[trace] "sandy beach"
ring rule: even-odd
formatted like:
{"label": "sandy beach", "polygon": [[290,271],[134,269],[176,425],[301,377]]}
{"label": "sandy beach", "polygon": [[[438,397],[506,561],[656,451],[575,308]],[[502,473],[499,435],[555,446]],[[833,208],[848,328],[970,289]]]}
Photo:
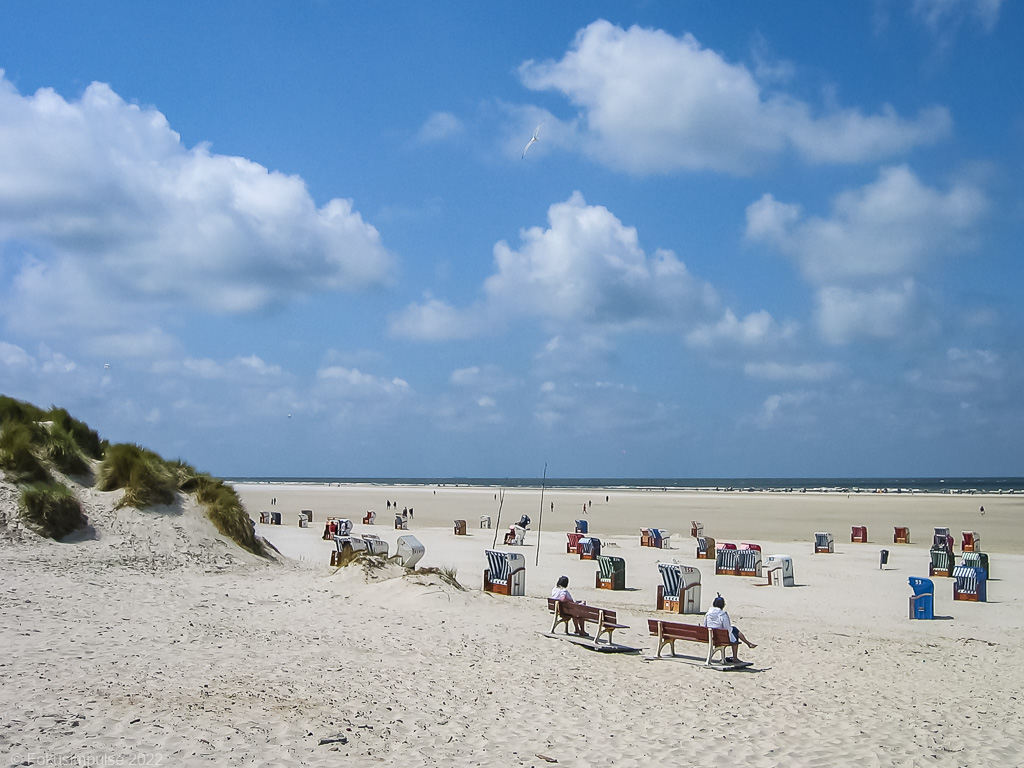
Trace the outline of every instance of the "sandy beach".
{"label": "sandy beach", "polygon": [[[542,528],[540,489],[508,489],[499,503],[497,488],[239,484],[235,485],[254,520],[262,509],[282,512],[284,526],[256,525],[282,556],[269,563],[231,546],[189,505],[159,513],[112,509],[118,494],[86,490],[91,531],[64,544],[41,540],[7,526],[0,554],[3,558],[0,750],[13,765],[489,765],[642,766],[660,764],[947,766],[1024,764],[1024,727],[1019,695],[1024,681],[1024,604],[1018,588],[1024,578],[1024,498],[1015,496],[545,490]],[[647,618],[701,620],[654,611],[658,561],[673,561],[701,568],[703,610],[720,591],[734,621],[760,647],[740,653],[753,667],[727,673],[680,661],[644,661],[657,645],[647,632]],[[960,530],[976,530],[992,564],[987,603],[953,602],[951,580],[936,576],[935,621],[908,621],[908,576],[927,576],[933,526],[949,526],[960,550]],[[400,567],[331,569],[333,543],[320,539],[328,515],[353,519],[356,533],[378,533],[394,550],[398,535],[413,534],[425,547],[422,567],[456,569],[463,591],[430,574],[407,574]],[[604,654],[543,635],[552,625],[544,601],[559,575],[567,575],[575,599],[619,611],[618,642],[642,649],[641,654]],[[691,519],[719,541],[758,543],[766,553],[793,557],[796,588],[765,587],[765,579],[714,575],[714,561],[696,560]],[[526,596],[506,597],[481,592],[485,549],[524,513],[533,519],[521,552],[527,560]],[[607,553],[627,560],[626,591],[595,589],[596,564],[565,553],[566,533],[584,515]],[[668,550],[639,547],[639,527],[657,526],[673,532]],[[395,531],[387,500],[415,510],[407,532]],[[834,533],[835,553],[813,554],[814,531]],[[896,525],[911,527],[913,544],[892,544]],[[868,526],[869,544],[850,543],[852,525]],[[301,508],[315,513],[309,529],[297,526]],[[467,519],[468,536],[454,536],[454,519]],[[375,526],[360,523],[367,509],[378,512]],[[10,505],[13,491],[3,485],[0,505]],[[479,516],[490,515],[496,528],[480,529]],[[890,552],[886,568],[878,567],[882,548]]]}

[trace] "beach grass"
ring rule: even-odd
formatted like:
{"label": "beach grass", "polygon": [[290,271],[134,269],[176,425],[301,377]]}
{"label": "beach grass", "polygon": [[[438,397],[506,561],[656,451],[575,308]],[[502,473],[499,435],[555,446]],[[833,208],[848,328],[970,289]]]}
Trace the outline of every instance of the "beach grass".
{"label": "beach grass", "polygon": [[19,501],[22,509],[22,518],[42,535],[59,540],[87,523],[80,503],[69,487],[59,482],[29,484],[22,487]]}
{"label": "beach grass", "polygon": [[41,454],[41,446],[46,442],[42,435],[43,429],[34,422],[22,422],[7,420],[2,422],[0,433],[0,467],[11,481],[18,484],[53,482],[53,478]]}
{"label": "beach grass", "polygon": [[124,489],[125,493],[119,503],[121,507],[129,506],[138,509],[144,509],[152,506],[174,504],[178,487],[177,478],[168,463],[157,454],[135,444],[119,443],[108,447],[101,462],[97,475],[97,489],[104,491]]}

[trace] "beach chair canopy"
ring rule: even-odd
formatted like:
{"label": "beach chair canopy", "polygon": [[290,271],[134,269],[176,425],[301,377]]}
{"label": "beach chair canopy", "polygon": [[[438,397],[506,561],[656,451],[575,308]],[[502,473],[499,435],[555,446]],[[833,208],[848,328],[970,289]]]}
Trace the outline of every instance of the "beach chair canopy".
{"label": "beach chair canopy", "polygon": [[507,582],[513,572],[525,568],[525,558],[522,554],[490,550],[485,550],[491,581]]}
{"label": "beach chair canopy", "polygon": [[928,594],[934,594],[934,584],[931,579],[920,577],[910,577],[908,580],[911,587],[914,591],[914,596],[920,596]]}
{"label": "beach chair canopy", "polygon": [[662,580],[664,597],[678,599],[681,593],[692,587],[701,585],[701,575],[699,569],[672,563],[657,563]]}
{"label": "beach chair canopy", "polygon": [[620,557],[606,556],[598,556],[598,565],[601,578],[607,579],[612,578],[615,574],[624,572],[626,564],[624,559]]}

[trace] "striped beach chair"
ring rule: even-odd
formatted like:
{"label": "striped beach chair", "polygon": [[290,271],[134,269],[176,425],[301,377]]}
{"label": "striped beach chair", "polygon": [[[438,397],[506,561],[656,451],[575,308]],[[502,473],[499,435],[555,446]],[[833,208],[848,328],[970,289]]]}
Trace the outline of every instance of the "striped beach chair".
{"label": "striped beach chair", "polygon": [[817,532],[813,535],[815,536],[814,553],[834,553],[834,539],[832,534],[827,532]]}
{"label": "striped beach chair", "polygon": [[742,549],[735,550],[736,554],[736,565],[737,575],[751,577],[762,577],[762,554],[759,546],[753,545],[748,545],[747,549]]}
{"label": "striped beach chair", "polygon": [[626,590],[626,561],[620,557],[614,557],[601,555],[597,559],[599,569],[595,576],[595,587],[600,589],[621,590]]}
{"label": "striped beach chair", "polygon": [[704,528],[703,523],[698,521],[691,521],[691,537],[696,538],[703,536],[703,532]]}
{"label": "striped beach chair", "polygon": [[643,546],[657,548],[663,548],[666,544],[666,537],[659,528],[640,528],[640,545]]}
{"label": "striped beach chair", "polygon": [[944,545],[942,546],[934,545],[930,550],[930,557],[929,576],[937,576],[948,577],[952,576],[955,563],[954,555],[950,547]]}
{"label": "striped beach chair", "polygon": [[579,559],[584,560],[597,560],[600,555],[601,549],[601,543],[599,538],[587,536],[580,539],[578,546]]}
{"label": "striped beach chair", "polygon": [[934,583],[929,579],[918,577],[910,577],[908,581],[914,593],[909,599],[910,619],[934,619]]}
{"label": "striped beach chair", "polygon": [[960,565],[955,567],[953,573],[953,599],[961,601],[987,602],[986,576],[980,568]]}
{"label": "striped beach chair", "polygon": [[989,557],[987,553],[972,551],[964,552],[961,559],[961,565],[977,568],[982,570],[986,579],[990,578],[989,561]]}
{"label": "striped beach chair", "polygon": [[522,554],[490,550],[485,550],[488,566],[483,575],[483,588],[485,592],[515,596],[521,596],[525,594],[525,583],[526,565],[525,558]]}
{"label": "striped beach chair", "polygon": [[658,586],[656,606],[658,610],[666,610],[681,614],[700,614],[701,590],[701,575],[699,569],[672,563],[657,563],[662,580],[662,584]]}
{"label": "striped beach chair", "polygon": [[935,527],[933,537],[933,547],[944,546],[952,550],[954,545],[954,540],[950,533],[950,529],[947,527]]}
{"label": "striped beach chair", "polygon": [[363,534],[362,538],[365,548],[368,554],[387,557],[389,548],[388,543],[375,534]]}
{"label": "striped beach chair", "polygon": [[715,538],[701,536],[697,538],[696,559],[713,559],[716,551]]}
{"label": "striped beach chair", "polygon": [[566,552],[570,554],[578,554],[578,549],[579,541],[583,538],[584,534],[576,532],[578,533],[566,533],[567,537]]}
{"label": "striped beach chair", "polygon": [[740,550],[736,549],[734,544],[726,546],[721,546],[716,549],[716,558],[715,571],[716,575],[739,575],[739,558]]}

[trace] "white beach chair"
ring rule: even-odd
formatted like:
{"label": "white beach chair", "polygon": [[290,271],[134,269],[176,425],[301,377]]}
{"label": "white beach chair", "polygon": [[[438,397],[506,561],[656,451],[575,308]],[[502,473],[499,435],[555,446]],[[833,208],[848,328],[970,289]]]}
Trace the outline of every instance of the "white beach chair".
{"label": "white beach chair", "polygon": [[792,559],[790,556],[782,555],[770,555],[763,561],[763,569],[767,572],[768,584],[776,586],[794,587],[795,583]]}
{"label": "white beach chair", "polygon": [[396,555],[401,565],[407,568],[414,568],[424,554],[425,548],[412,534],[398,537],[396,548]]}

